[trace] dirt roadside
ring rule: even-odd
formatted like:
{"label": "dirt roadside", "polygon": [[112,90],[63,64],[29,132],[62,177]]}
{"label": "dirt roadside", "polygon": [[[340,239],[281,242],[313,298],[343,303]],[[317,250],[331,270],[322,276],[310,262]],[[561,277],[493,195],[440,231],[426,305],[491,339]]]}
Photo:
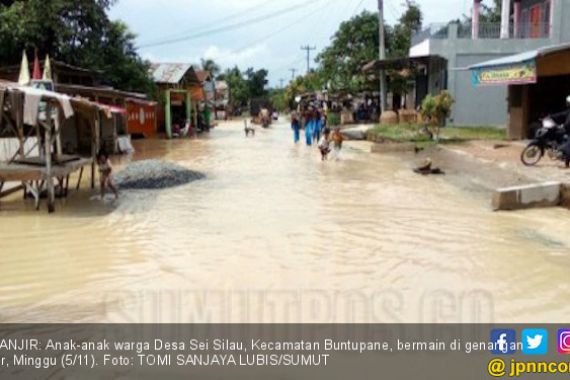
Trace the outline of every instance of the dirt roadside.
{"label": "dirt roadside", "polygon": [[570,170],[565,170],[563,162],[553,161],[546,157],[535,167],[530,168],[523,165],[520,160],[520,156],[525,144],[521,142],[487,141],[471,141],[462,144],[452,145],[441,145],[433,147],[418,153],[391,153],[404,159],[411,169],[415,168],[428,158],[433,162],[433,167],[441,168],[446,174],[446,180],[466,191],[487,195],[500,188],[551,181],[570,183]]}

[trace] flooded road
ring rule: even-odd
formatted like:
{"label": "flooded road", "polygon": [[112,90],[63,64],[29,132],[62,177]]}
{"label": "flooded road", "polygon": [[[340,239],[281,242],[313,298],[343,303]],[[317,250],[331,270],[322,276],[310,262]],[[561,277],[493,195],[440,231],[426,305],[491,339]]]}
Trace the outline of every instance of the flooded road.
{"label": "flooded road", "polygon": [[289,127],[281,122],[269,130],[259,130],[256,138],[244,139],[242,123],[235,122],[214,129],[210,137],[189,141],[137,141],[134,159],[155,158],[170,160],[207,175],[207,179],[169,190],[124,192],[117,203],[99,201],[86,189],[57,206],[57,213],[37,212],[18,195],[1,204],[0,216],[0,322],[373,322],[561,322],[567,320],[569,306],[570,222],[568,210],[554,209],[507,213],[491,213],[488,197],[468,193],[448,184],[444,178],[418,177],[396,158],[368,154],[366,144],[348,144],[340,161],[321,163],[317,149],[293,145]]}

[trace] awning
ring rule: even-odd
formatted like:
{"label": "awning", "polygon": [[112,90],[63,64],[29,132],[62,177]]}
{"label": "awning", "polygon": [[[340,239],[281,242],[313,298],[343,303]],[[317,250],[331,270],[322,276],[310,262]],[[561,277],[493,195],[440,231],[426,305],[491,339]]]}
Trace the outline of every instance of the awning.
{"label": "awning", "polygon": [[429,55],[431,56],[411,57],[394,58],[388,59],[371,61],[362,68],[362,72],[366,72],[384,70],[399,70],[417,67],[417,66],[422,65],[427,65],[433,62],[446,62],[446,59],[440,56],[436,55]]}
{"label": "awning", "polygon": [[537,60],[542,57],[561,52],[570,49],[570,44],[566,43],[561,45],[550,46],[518,54],[479,63],[468,67],[472,72],[472,82],[474,86],[487,85],[496,85],[527,84],[536,83],[538,78],[537,69]]}
{"label": "awning", "polygon": [[109,113],[117,114],[128,115],[128,113],[127,109],[120,107],[116,106],[97,103],[97,104],[100,108],[102,110]]}

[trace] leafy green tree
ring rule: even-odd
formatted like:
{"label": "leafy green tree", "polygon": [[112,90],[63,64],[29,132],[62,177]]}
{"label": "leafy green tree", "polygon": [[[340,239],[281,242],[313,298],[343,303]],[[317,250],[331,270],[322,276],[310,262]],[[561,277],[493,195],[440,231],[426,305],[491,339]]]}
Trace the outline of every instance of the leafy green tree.
{"label": "leafy green tree", "polygon": [[388,37],[390,40],[390,44],[389,57],[403,57],[408,56],[411,45],[411,39],[412,35],[418,32],[422,29],[423,16],[419,6],[414,0],[406,0],[405,5],[406,9],[393,29],[393,33]]}
{"label": "leafy green tree", "polygon": [[319,73],[331,90],[343,90],[354,91],[362,87],[365,82],[365,78],[361,71],[363,65],[377,58],[379,54],[379,41],[378,30],[379,26],[377,14],[365,11],[350,20],[342,23],[332,39],[332,43],[317,56],[317,61],[319,65]]}
{"label": "leafy green tree", "polygon": [[313,72],[303,76],[299,76],[286,87],[284,94],[285,101],[289,108],[294,109],[296,108],[295,98],[300,95],[319,90],[323,88],[322,83],[322,78],[317,72]]}
{"label": "leafy green tree", "polygon": [[231,69],[227,69],[226,72],[220,75],[219,79],[227,82],[230,90],[230,104],[234,109],[240,107],[246,106],[248,102],[249,97],[247,84],[239,68],[236,66]]}
{"label": "leafy green tree", "polygon": [[499,23],[501,20],[502,4],[502,0],[492,0],[492,4],[489,5],[482,3],[482,9],[480,17],[480,22],[491,23]]}
{"label": "leafy green tree", "polygon": [[220,66],[213,60],[211,59],[202,59],[201,62],[202,70],[207,71],[211,73],[213,77],[216,77],[220,74],[221,70]]}
{"label": "leafy green tree", "polygon": [[36,47],[42,55],[48,54],[53,58],[74,65],[103,71],[105,78],[111,85],[124,90],[153,92],[154,86],[148,74],[148,64],[139,57],[134,47],[135,35],[130,32],[124,23],[111,21],[107,13],[116,0],[3,0],[0,6],[0,65],[18,64],[21,57],[21,52],[25,49],[31,52]]}
{"label": "leafy green tree", "polygon": [[233,108],[246,107],[252,99],[269,99],[268,93],[265,88],[267,84],[267,79],[268,71],[264,69],[258,70],[257,71],[252,68],[248,68],[244,73],[236,66],[234,68],[226,70],[226,72],[219,75],[218,79],[226,81],[230,88],[230,103]]}
{"label": "leafy green tree", "polygon": [[268,82],[267,78],[268,74],[268,70],[262,69],[256,71],[252,68],[248,68],[245,73],[249,94],[250,99],[258,98],[262,98],[267,96],[267,92],[265,88]]}
{"label": "leafy green tree", "polygon": [[[362,72],[362,67],[369,62],[378,58],[379,54],[379,38],[378,33],[379,25],[377,13],[365,11],[350,20],[342,23],[333,37],[331,45],[324,50],[317,58],[319,65],[318,74],[324,84],[332,90],[343,90],[349,92],[356,92],[378,88],[378,82],[372,82]],[[411,36],[422,28],[423,16],[419,6],[414,0],[406,0],[404,4],[405,10],[398,22],[395,26],[385,25],[387,58],[400,58],[408,56],[411,45]],[[387,73],[390,78],[389,88],[393,93],[404,94],[408,92],[408,80],[404,74],[414,74],[391,70]]]}
{"label": "leafy green tree", "polygon": [[270,91],[270,99],[272,104],[274,108],[281,112],[283,112],[289,109],[289,105],[286,99],[285,94],[285,90],[281,89],[276,89],[278,90],[274,90]]}

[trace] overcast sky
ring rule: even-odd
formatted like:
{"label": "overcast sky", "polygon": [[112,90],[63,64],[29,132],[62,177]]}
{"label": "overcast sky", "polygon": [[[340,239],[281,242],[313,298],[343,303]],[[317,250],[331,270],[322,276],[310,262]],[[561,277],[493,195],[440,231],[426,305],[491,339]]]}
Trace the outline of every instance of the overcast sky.
{"label": "overcast sky", "polygon": [[[235,65],[243,69],[249,67],[269,69],[270,86],[279,86],[281,77],[287,82],[292,78],[291,68],[296,68],[297,72],[306,71],[306,53],[300,50],[301,45],[316,46],[319,51],[325,47],[340,23],[365,9],[377,10],[377,0],[164,0],[119,0],[112,10],[111,18],[124,20],[138,36],[139,52],[143,57],[155,62],[199,62],[202,57],[215,59],[224,68]],[[424,14],[424,24],[447,21],[470,13],[472,0],[418,0]],[[392,25],[402,13],[402,0],[385,0],[386,21]],[[144,47],[146,45],[173,39],[184,39],[177,43]],[[217,33],[204,33],[210,30],[236,25],[240,26]]]}

